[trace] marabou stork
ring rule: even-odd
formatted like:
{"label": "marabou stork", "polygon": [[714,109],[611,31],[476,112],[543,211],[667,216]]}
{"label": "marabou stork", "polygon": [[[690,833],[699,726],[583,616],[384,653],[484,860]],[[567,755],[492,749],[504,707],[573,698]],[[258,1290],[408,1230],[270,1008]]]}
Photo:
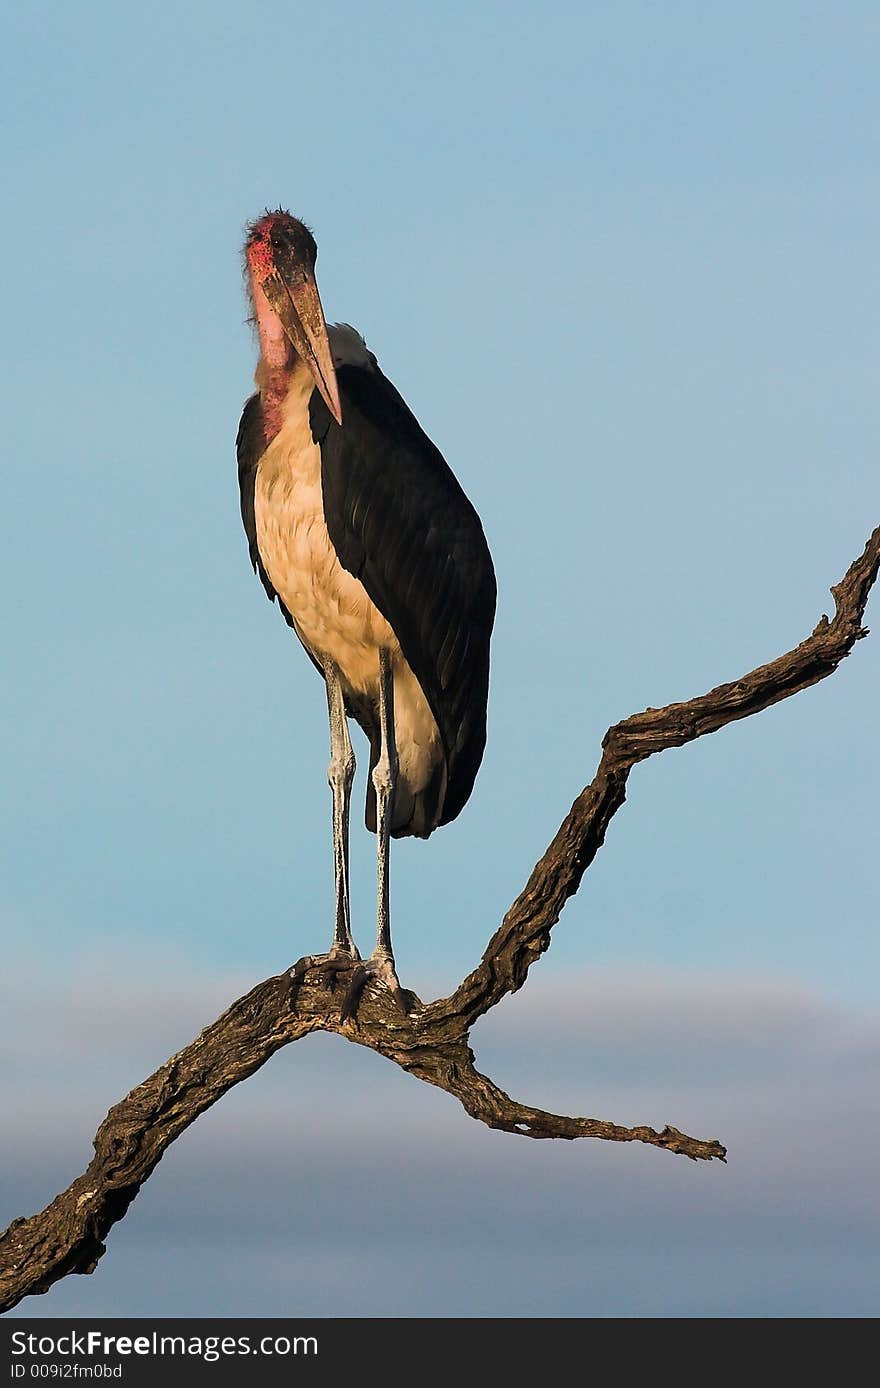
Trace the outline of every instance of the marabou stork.
{"label": "marabou stork", "polygon": [[[325,680],[330,727],[335,919],[331,952],[312,960],[331,972],[352,970],[341,1015],[351,1015],[368,977],[384,982],[403,1005],[392,952],[389,911],[389,836],[427,836],[459,814],[470,795],[485,747],[490,641],[497,595],[492,562],[479,517],[442,457],[353,327],[326,324],[315,279],[316,245],[309,228],[280,208],[249,225],[243,256],[260,349],[255,392],[244,405],[237,441],[242,516],[254,568]],[[377,834],[377,944],[371,959],[361,963],[350,926],[348,851],[349,803],[355,764],[346,718],[354,717],[369,738],[371,752],[365,815],[367,828]]]}

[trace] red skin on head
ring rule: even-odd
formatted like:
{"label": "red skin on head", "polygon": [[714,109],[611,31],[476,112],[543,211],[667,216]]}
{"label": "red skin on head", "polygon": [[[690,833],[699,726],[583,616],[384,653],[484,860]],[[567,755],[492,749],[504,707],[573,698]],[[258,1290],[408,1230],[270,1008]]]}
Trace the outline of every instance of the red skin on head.
{"label": "red skin on head", "polygon": [[247,258],[250,271],[260,281],[264,280],[273,268],[272,252],[267,238],[250,242],[247,251]]}
{"label": "red skin on head", "polygon": [[277,214],[269,214],[260,220],[252,229],[247,245],[247,260],[251,275],[261,282],[274,270],[274,262],[270,239],[271,232],[279,218]]}
{"label": "red skin on head", "polygon": [[273,212],[269,212],[250,226],[246,250],[248,265],[251,273],[262,281],[275,267],[273,250],[271,242],[272,233],[277,229],[285,231],[291,236],[299,239],[301,246],[303,236],[311,240],[309,232],[287,212],[280,209]]}

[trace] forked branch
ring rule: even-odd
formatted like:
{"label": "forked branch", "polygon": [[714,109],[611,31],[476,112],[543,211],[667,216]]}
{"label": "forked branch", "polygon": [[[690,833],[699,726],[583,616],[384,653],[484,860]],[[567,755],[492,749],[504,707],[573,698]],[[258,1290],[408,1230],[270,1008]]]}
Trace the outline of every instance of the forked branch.
{"label": "forked branch", "polygon": [[457,1097],[469,1115],[495,1128],[534,1138],[598,1137],[613,1141],[640,1142],[702,1160],[726,1158],[720,1141],[694,1139],[674,1129],[626,1128],[602,1120],[558,1116],[516,1102],[476,1070],[468,1036],[475,1021],[521,986],[532,964],[549,945],[551,930],[602,844],[611,819],[624,801],[628,776],[634,765],[659,751],[681,745],[758,712],[830,675],[866,632],[861,621],[880,563],[880,526],[832,593],[837,607],[832,621],[823,616],[810,636],[793,650],[740,678],[694,699],[633,715],[608,730],[595,778],[577,799],[487,948],[481,962],[450,997],[425,1005],[408,993],[408,1015],[401,1014],[385,990],[367,989],[355,1018],[340,1022],[340,997],[308,959],[251,990],[109,1112],[94,1139],[95,1155],[88,1169],[39,1214],[14,1221],[0,1238],[0,1310],[8,1310],[28,1294],[42,1293],[66,1274],[91,1272],[105,1250],[103,1239],[126,1210],[172,1141],[227,1091],[260,1068],[278,1049],[316,1030],[335,1031],[384,1055],[413,1075]]}

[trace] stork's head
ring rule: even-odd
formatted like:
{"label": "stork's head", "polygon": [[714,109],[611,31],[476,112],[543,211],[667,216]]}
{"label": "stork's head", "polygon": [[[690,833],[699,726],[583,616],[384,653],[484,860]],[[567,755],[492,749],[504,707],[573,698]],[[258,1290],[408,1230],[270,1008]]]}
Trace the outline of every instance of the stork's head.
{"label": "stork's head", "polygon": [[341,424],[341,406],[326,325],[315,277],[316,243],[309,229],[282,208],[265,214],[249,226],[245,249],[246,268],[259,332],[262,356],[270,372],[288,370],[292,352],[305,363],[332,415]]}

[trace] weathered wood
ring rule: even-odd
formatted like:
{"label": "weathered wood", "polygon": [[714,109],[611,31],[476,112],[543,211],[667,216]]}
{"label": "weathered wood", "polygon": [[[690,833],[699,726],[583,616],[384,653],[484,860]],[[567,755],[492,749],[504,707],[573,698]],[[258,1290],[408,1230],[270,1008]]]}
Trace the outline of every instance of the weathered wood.
{"label": "weathered wood", "polygon": [[424,1005],[410,992],[405,1016],[385,991],[367,987],[355,1019],[339,1020],[344,978],[333,989],[330,977],[308,958],[254,988],[108,1112],[94,1139],[95,1155],[88,1169],[39,1214],[14,1221],[0,1238],[0,1310],[8,1310],[26,1296],[43,1292],[68,1273],[90,1273],[106,1249],[103,1241],[112,1225],[120,1220],[172,1141],[226,1092],[260,1068],[278,1049],[316,1030],[335,1031],[384,1055],[409,1073],[457,1097],[469,1115],[494,1128],[534,1138],[596,1138],[653,1145],[698,1160],[725,1159],[725,1148],[716,1140],[699,1140],[673,1129],[625,1128],[603,1120],[558,1116],[516,1102],[476,1070],[467,1038],[475,1021],[523,984],[529,969],[549,945],[551,930],[602,844],[611,819],[624,801],[629,773],[638,762],[752,715],[830,675],[866,632],[860,623],[880,564],[880,526],[833,592],[837,609],[832,621],[823,616],[810,636],[793,650],[733,682],[692,700],[633,715],[608,730],[594,780],[576,799],[557,833],[489,943],[480,964],[450,997]]}

